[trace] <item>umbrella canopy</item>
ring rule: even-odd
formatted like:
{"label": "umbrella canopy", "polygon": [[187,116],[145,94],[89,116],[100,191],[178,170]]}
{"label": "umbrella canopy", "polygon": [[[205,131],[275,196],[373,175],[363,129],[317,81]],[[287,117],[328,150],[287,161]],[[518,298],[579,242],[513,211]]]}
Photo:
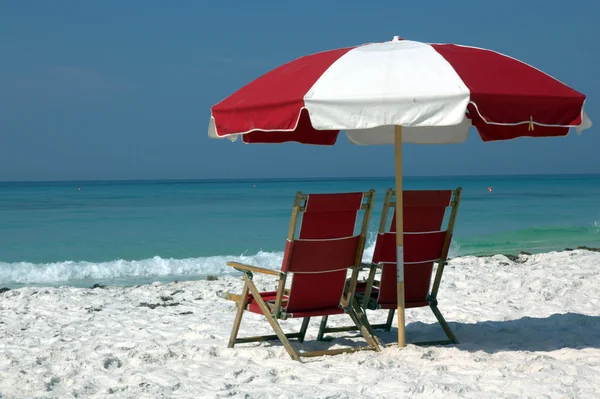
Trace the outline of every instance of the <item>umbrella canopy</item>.
{"label": "umbrella canopy", "polygon": [[[428,44],[395,38],[391,41],[332,50],[305,56],[278,67],[255,80],[211,108],[208,137],[236,139],[240,135],[245,143],[272,143],[297,142],[307,144],[334,145],[341,130],[345,132],[352,143],[365,145],[380,144],[395,144],[396,171],[396,191],[402,193],[402,142],[430,144],[459,143],[465,140],[471,127],[475,127],[484,141],[504,140],[525,137],[566,136],[572,126],[579,132],[592,125],[584,111],[585,96],[543,72],[523,62],[491,50],[451,44]],[[403,244],[403,212],[396,212],[398,327],[398,346],[405,346]],[[396,195],[396,209],[403,209],[402,195]]]}
{"label": "umbrella canopy", "polygon": [[331,145],[335,143],[340,130],[345,130],[351,142],[364,145],[394,143],[394,126],[403,126],[403,141],[413,143],[460,143],[466,139],[470,127],[475,126],[484,141],[503,140],[524,136],[565,136],[572,126],[579,131],[592,126],[583,109],[585,96],[543,72],[523,62],[491,50],[451,44],[428,44],[396,38],[391,41],[326,51],[302,57],[274,69],[245,86],[213,107],[209,127],[209,136],[236,138],[241,135],[245,143],[276,143],[292,141],[308,144]]}

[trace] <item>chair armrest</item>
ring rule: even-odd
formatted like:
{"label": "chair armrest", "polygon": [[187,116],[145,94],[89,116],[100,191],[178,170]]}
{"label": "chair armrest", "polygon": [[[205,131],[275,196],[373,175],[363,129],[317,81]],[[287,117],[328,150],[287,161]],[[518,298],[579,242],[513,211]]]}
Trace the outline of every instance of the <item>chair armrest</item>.
{"label": "chair armrest", "polygon": [[221,298],[224,299],[233,301],[238,302],[240,301],[241,295],[228,292],[218,292],[216,295]]}
{"label": "chair armrest", "polygon": [[284,273],[280,271],[273,270],[245,264],[240,263],[236,262],[227,262],[227,265],[239,271],[246,272],[255,272],[270,275],[281,277]]}

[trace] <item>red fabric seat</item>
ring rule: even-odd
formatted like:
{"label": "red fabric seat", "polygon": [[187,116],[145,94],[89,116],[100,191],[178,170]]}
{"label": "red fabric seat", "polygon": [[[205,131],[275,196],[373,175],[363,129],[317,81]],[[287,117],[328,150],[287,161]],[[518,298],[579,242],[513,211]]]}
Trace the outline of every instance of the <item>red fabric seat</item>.
{"label": "red fabric seat", "polygon": [[[283,298],[282,309],[288,317],[306,317],[323,316],[346,313],[339,305],[344,292],[347,270],[355,264],[357,251],[359,251],[360,237],[355,232],[357,217],[363,202],[363,192],[338,194],[310,194],[306,202],[306,208],[302,215],[298,238],[287,242],[281,272],[293,273],[289,294]],[[261,293],[261,297],[267,301],[275,301],[277,292],[271,291]],[[254,313],[262,313],[255,301],[250,299],[247,309]]]}
{"label": "red fabric seat", "polygon": [[[247,310],[254,313],[263,314],[251,293],[249,293],[249,297],[247,305]],[[265,302],[271,302],[269,301],[275,302],[277,293],[276,291],[270,291],[268,292],[260,292],[261,296]],[[287,296],[284,295],[282,304],[287,305]]]}
{"label": "red fabric seat", "polygon": [[[338,306],[333,308],[321,309],[317,309],[309,311],[300,311],[290,314],[291,317],[300,318],[326,315],[343,314],[344,310]],[[253,313],[262,314],[262,312],[251,294],[249,294],[249,298],[247,306],[247,310]],[[265,302],[270,302],[274,303],[276,299],[277,293],[276,291],[270,291],[268,292],[260,292],[261,296]],[[282,307],[287,308],[288,296],[284,294],[282,302]]]}
{"label": "red fabric seat", "polygon": [[[429,293],[434,262],[447,255],[442,253],[446,235],[446,231],[441,231],[446,209],[450,205],[452,190],[408,190],[403,192],[404,262],[405,308],[428,306],[427,298]],[[383,263],[383,268],[379,288],[374,287],[371,295],[376,301],[380,309],[395,309],[397,305],[396,282],[396,237],[395,214],[395,207],[390,228],[388,232],[380,232],[377,237],[372,263]]]}

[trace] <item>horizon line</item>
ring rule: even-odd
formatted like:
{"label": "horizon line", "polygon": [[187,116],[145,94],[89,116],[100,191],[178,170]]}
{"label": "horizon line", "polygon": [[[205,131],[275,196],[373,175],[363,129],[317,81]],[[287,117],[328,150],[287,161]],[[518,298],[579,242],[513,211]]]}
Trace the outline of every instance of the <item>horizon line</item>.
{"label": "horizon line", "polygon": [[[56,180],[0,180],[0,184],[5,183],[53,183],[102,182],[190,182],[231,181],[273,180],[341,180],[364,179],[394,179],[394,175],[386,176],[326,176],[312,177],[308,176],[304,177],[233,177],[211,178],[155,178],[133,179],[78,179]],[[503,174],[467,174],[445,175],[404,175],[403,178],[438,178],[483,177],[524,177],[547,176],[600,176],[600,173],[543,173]]]}

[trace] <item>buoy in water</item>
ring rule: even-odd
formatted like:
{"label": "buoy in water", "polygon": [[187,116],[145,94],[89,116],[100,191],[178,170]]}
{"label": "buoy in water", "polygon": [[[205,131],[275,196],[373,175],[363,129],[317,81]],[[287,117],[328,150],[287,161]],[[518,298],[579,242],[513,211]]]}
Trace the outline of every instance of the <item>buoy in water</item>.
{"label": "buoy in water", "polygon": [[492,192],[492,187],[490,187],[492,186],[488,187],[488,192]]}

